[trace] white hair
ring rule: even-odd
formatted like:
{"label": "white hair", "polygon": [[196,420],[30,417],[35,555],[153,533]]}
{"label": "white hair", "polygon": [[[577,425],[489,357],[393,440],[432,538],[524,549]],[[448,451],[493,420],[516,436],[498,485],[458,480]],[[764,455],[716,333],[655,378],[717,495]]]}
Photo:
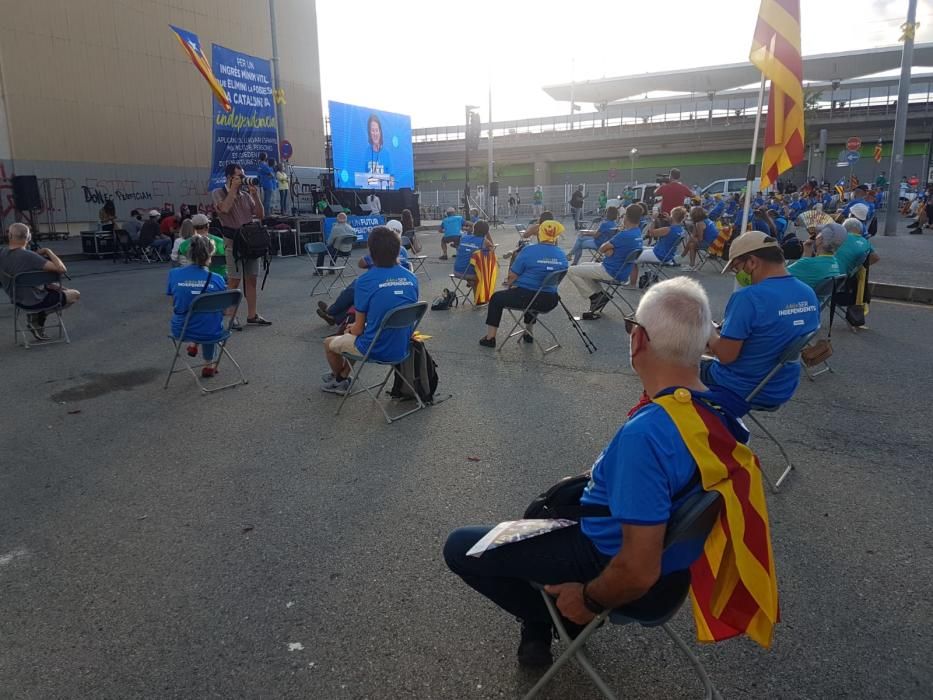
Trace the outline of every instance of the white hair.
{"label": "white hair", "polygon": [[29,238],[30,232],[28,225],[20,222],[10,224],[8,231],[10,240],[25,241]]}
{"label": "white hair", "polygon": [[654,285],[643,295],[635,315],[637,322],[642,325],[647,333],[652,350],[661,359],[675,365],[685,367],[696,366],[707,345],[712,329],[712,318],[708,298],[702,286],[688,277],[680,276]]}
{"label": "white hair", "polygon": [[862,222],[858,218],[850,217],[845,220],[842,225],[847,232],[862,235],[863,230],[863,226]]}

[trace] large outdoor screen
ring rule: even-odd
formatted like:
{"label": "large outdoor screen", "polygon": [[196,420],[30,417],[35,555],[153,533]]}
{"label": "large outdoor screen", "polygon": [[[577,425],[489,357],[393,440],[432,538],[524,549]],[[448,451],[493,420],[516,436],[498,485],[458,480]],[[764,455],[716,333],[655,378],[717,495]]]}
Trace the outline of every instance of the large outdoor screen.
{"label": "large outdoor screen", "polygon": [[341,188],[384,190],[394,190],[414,187],[414,176],[410,116],[330,101],[329,109],[336,187]]}

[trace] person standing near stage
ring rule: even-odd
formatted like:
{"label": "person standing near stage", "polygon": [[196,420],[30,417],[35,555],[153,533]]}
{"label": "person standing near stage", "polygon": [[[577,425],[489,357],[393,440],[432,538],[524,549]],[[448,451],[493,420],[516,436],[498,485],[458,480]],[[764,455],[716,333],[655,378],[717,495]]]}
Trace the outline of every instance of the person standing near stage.
{"label": "person standing near stage", "polygon": [[540,216],[543,211],[543,201],[544,195],[541,186],[536,186],[533,195],[533,214],[536,218]]}
{"label": "person standing near stage", "polygon": [[[262,326],[271,325],[271,322],[260,316],[257,310],[257,281],[259,269],[259,258],[235,261],[233,256],[234,240],[240,229],[255,219],[262,220],[266,214],[256,186],[251,184],[244,190],[244,171],[238,164],[230,163],[225,168],[226,185],[212,191],[212,201],[221,223],[225,247],[226,262],[230,289],[239,288],[241,278],[244,279],[244,295],[246,299],[248,312],[247,323]],[[240,328],[238,320],[234,319],[232,327],[236,329]]]}
{"label": "person standing near stage", "polygon": [[278,185],[274,171],[268,160],[268,155],[264,152],[260,152],[259,157],[258,173],[260,186],[262,189],[262,204],[265,213],[271,214],[273,193],[277,190]]}
{"label": "person standing near stage", "polygon": [[278,163],[275,169],[275,175],[278,186],[280,212],[284,217],[287,213],[287,206],[289,186],[289,178],[282,163]]}
{"label": "person standing near stage", "polygon": [[373,215],[377,215],[381,213],[381,202],[380,198],[376,194],[374,190],[367,196],[367,204],[369,208],[369,212]]}

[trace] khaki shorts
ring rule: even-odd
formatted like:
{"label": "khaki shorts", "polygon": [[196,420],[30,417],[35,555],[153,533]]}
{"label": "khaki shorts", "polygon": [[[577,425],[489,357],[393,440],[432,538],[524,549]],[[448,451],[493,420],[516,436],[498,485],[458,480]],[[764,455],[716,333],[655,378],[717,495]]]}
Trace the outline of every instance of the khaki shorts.
{"label": "khaki shorts", "polygon": [[360,357],[362,357],[355,345],[355,341],[357,337],[348,333],[338,336],[333,336],[325,339],[325,345],[327,349],[336,354],[348,353]]}
{"label": "khaki shorts", "polygon": [[225,237],[224,241],[226,265],[228,278],[240,279],[244,274],[254,276],[258,276],[259,272],[259,258],[248,259],[239,261],[238,266],[233,254],[233,240]]}

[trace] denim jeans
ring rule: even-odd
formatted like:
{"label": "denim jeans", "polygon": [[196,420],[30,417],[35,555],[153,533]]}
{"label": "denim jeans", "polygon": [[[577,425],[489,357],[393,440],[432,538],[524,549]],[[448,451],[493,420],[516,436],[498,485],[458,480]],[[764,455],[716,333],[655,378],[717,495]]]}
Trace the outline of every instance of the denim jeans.
{"label": "denim jeans", "polygon": [[262,188],[262,198],[264,213],[265,217],[271,216],[272,210],[272,202],[273,194],[276,190],[272,188]]}
{"label": "denim jeans", "polygon": [[700,378],[701,382],[715,393],[717,402],[724,408],[735,416],[740,418],[748,413],[751,407],[744,399],[744,398],[725,386],[718,384],[712,375],[711,366],[719,360],[711,359],[701,359],[699,370]]}
{"label": "denim jeans", "polygon": [[329,266],[333,266],[332,260],[337,254],[337,250],[331,246],[327,246],[327,253],[319,253],[317,257],[317,261],[316,263],[317,267],[324,267],[325,257],[330,256],[328,259]]}
{"label": "denim jeans", "polygon": [[583,250],[598,250],[599,246],[596,242],[595,238],[588,236],[578,236],[570,252],[573,257],[572,262],[575,265],[579,263]]}
{"label": "denim jeans", "polygon": [[287,202],[289,193],[287,189],[279,189],[280,209],[282,215],[287,215]]}
{"label": "denim jeans", "polygon": [[327,309],[327,313],[332,316],[338,325],[342,323],[346,318],[348,312],[354,303],[355,287],[355,279],[348,287],[342,290],[332,305]]}
{"label": "denim jeans", "polygon": [[444,547],[444,556],[448,567],[471,587],[514,616],[530,624],[550,624],[550,617],[540,592],[530,586],[529,581],[545,584],[572,582],[584,583],[599,575],[612,558],[599,552],[589,539],[580,531],[578,524],[546,534],[486,551],[479,557],[466,556],[466,552],[489,531],[489,527],[468,527],[459,529],[450,534]]}

